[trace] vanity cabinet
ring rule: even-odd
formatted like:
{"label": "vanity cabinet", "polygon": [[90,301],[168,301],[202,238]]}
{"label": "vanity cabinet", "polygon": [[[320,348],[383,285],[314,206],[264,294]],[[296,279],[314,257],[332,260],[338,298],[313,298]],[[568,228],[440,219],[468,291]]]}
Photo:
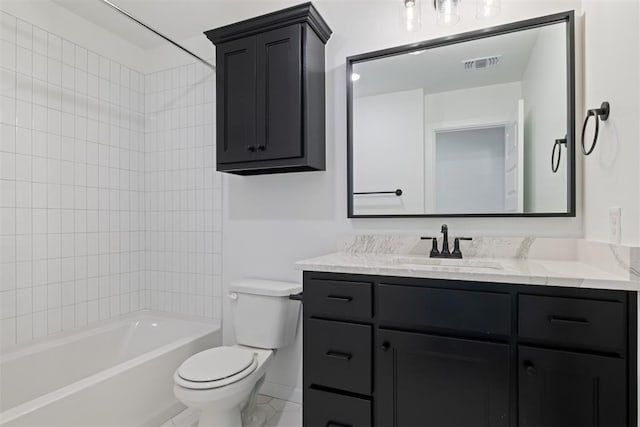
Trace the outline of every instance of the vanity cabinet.
{"label": "vanity cabinet", "polygon": [[297,6],[209,31],[204,34],[216,45],[216,89],[217,171],[245,175],[325,169],[325,68],[324,47],[331,34],[331,30],[310,2]]}
{"label": "vanity cabinet", "polygon": [[585,426],[627,426],[626,398],[627,374],[626,364],[624,358],[523,346],[519,346],[519,427],[552,426],[580,427]]}
{"label": "vanity cabinet", "polygon": [[572,288],[312,272],[306,271],[304,275],[303,394],[303,420],[306,427],[377,426],[381,427],[514,426],[576,427],[591,426],[635,426],[637,421],[637,294],[632,292]]}
{"label": "vanity cabinet", "polygon": [[509,399],[510,375],[510,353],[508,345],[503,344],[409,332],[380,330],[377,334],[378,346],[375,373],[379,386],[375,397],[376,425],[385,426],[431,426],[435,427],[458,426],[509,426],[510,403]]}

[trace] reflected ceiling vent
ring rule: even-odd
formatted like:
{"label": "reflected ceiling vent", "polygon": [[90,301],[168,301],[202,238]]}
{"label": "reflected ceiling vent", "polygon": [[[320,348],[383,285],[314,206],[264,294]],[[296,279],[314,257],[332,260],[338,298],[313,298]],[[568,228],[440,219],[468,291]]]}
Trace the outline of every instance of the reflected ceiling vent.
{"label": "reflected ceiling vent", "polygon": [[464,65],[465,70],[480,70],[490,68],[499,65],[502,55],[496,55],[494,56],[485,57],[481,58],[469,59],[462,61]]}

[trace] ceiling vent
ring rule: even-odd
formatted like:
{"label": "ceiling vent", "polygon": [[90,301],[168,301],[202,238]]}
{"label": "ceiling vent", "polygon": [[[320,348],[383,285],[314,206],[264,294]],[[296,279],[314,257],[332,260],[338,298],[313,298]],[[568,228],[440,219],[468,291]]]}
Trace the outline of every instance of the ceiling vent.
{"label": "ceiling vent", "polygon": [[497,66],[500,62],[502,55],[496,55],[492,56],[480,58],[470,59],[462,61],[464,65],[465,70],[480,70],[489,68]]}

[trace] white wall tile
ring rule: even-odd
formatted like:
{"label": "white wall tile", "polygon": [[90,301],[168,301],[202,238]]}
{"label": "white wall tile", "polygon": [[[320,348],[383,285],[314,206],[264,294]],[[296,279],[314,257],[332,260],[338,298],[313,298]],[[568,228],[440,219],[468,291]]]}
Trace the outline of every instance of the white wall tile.
{"label": "white wall tile", "polygon": [[32,34],[33,32],[31,24],[22,20],[17,19],[17,23],[16,44],[24,48],[31,50],[33,49],[33,38]]}
{"label": "white wall tile", "polygon": [[0,40],[0,52],[2,52],[2,55],[0,55],[0,66],[9,70],[15,71],[16,67],[16,48],[15,43],[4,40]]}
{"label": "white wall tile", "polygon": [[29,341],[33,339],[33,328],[32,317],[31,313],[23,315],[16,318],[16,340],[18,344],[24,343]]}
{"label": "white wall tile", "polygon": [[144,76],[132,69],[8,15],[0,17],[14,23],[0,29],[3,56],[0,65],[0,155],[0,292],[8,292],[2,302],[14,308],[3,313],[0,328],[2,343],[24,342],[149,306],[194,315],[220,316],[219,300],[220,286],[219,256],[222,250],[219,228],[220,194],[204,190],[221,187],[219,179],[215,182],[212,145],[207,141],[212,103],[203,92],[205,85],[193,87],[200,73],[193,65]]}

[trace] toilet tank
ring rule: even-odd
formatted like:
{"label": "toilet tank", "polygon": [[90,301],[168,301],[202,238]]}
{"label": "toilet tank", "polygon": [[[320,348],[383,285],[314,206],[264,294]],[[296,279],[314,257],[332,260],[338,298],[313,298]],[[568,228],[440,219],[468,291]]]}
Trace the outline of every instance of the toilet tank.
{"label": "toilet tank", "polygon": [[285,282],[254,279],[244,279],[230,283],[228,296],[231,300],[231,308],[234,324],[235,333],[238,344],[267,349],[277,349],[287,346],[292,343],[295,337],[299,321],[300,309],[300,301],[289,300],[289,295],[298,293],[302,291],[302,284]]}

